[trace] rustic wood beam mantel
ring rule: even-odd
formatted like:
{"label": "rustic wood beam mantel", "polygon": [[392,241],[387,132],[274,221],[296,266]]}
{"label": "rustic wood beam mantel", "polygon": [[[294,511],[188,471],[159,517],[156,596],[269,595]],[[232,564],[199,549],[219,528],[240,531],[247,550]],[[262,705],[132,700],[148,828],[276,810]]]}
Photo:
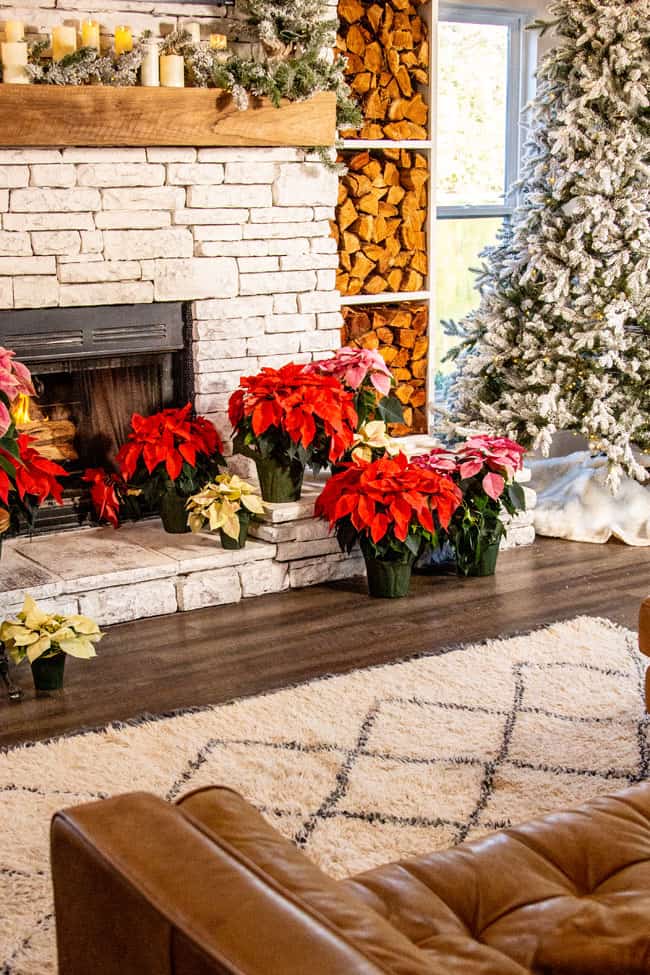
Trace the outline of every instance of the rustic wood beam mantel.
{"label": "rustic wood beam mantel", "polygon": [[20,85],[2,84],[0,88],[0,145],[4,147],[25,146],[215,146],[252,147],[333,145],[335,138],[336,97],[334,93],[321,92],[302,102],[284,101],[277,109],[267,99],[251,98],[251,107],[244,111],[238,110],[231,96],[219,90],[194,88],[182,89],[129,87]]}

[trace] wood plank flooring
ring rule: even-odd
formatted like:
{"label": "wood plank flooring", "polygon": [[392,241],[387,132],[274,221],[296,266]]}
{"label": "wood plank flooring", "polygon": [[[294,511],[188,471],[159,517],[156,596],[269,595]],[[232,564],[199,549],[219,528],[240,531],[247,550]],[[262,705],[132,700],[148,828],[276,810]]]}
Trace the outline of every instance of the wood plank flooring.
{"label": "wood plank flooring", "polygon": [[20,704],[9,704],[0,687],[0,747],[136,717],[226,701],[319,676],[392,661],[422,652],[441,650],[458,644],[513,634],[581,614],[603,616],[634,629],[640,600],[650,593],[650,548],[631,548],[613,542],[604,546],[541,539],[533,546],[501,555],[496,577],[461,581],[455,575],[416,577],[409,598],[384,602],[367,598],[363,580],[337,583],[243,601],[238,604],[114,626],[100,645],[98,658],[88,663],[72,661],[68,667],[65,692],[36,699],[26,664],[13,673],[26,695]]}

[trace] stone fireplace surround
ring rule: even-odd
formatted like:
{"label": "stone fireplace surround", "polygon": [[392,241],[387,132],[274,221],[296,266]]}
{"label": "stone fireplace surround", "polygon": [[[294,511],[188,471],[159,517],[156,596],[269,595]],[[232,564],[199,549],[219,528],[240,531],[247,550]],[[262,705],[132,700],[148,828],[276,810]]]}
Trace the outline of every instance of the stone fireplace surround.
{"label": "stone fireplace surround", "polygon": [[[305,363],[340,347],[341,299],[335,288],[336,246],[329,232],[338,190],[338,176],[301,149],[155,148],[0,149],[0,309],[72,308],[174,301],[189,303],[195,409],[215,423],[230,453],[227,401],[242,375],[292,360]],[[325,525],[312,517],[317,485],[308,484],[303,502],[270,512],[265,523],[254,528],[255,539],[241,552],[225,552],[214,539],[204,536],[168,536],[154,523],[124,526],[119,532],[103,528],[6,542],[0,568],[0,613],[16,612],[27,590],[49,607],[88,613],[104,624],[234,602],[247,597],[349,576],[362,572],[360,556],[343,557]],[[515,525],[508,544],[531,542],[534,536],[529,512]],[[233,457],[231,467],[249,476],[251,462]]]}

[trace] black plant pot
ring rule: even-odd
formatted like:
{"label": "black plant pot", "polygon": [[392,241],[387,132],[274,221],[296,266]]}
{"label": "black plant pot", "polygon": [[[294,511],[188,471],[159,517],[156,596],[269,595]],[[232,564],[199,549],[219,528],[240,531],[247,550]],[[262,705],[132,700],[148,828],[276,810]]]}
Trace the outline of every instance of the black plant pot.
{"label": "black plant pot", "polygon": [[370,596],[378,598],[402,598],[408,595],[410,587],[414,556],[405,561],[398,562],[378,559],[364,553],[364,557],[366,565],[368,590]]}
{"label": "black plant pot", "polygon": [[257,457],[255,460],[262,498],[266,501],[272,503],[279,503],[294,502],[300,499],[305,469],[303,464],[296,460],[284,463],[273,457],[265,458]]}
{"label": "black plant pot", "polygon": [[459,575],[470,577],[487,577],[495,574],[500,547],[500,539],[486,544],[481,544],[478,552],[456,551],[457,571]]}
{"label": "black plant pot", "polygon": [[64,671],[66,659],[66,654],[61,651],[52,656],[41,656],[31,663],[32,672],[35,689],[38,691],[51,691],[63,689]]}
{"label": "black plant pot", "polygon": [[163,526],[167,533],[177,534],[189,532],[190,531],[187,520],[186,499],[177,494],[176,491],[166,491],[162,496],[160,502],[160,514]]}
{"label": "black plant pot", "polygon": [[228,535],[221,528],[220,533],[221,543],[223,548],[229,550],[238,550],[244,548],[246,543],[251,517],[251,513],[241,508],[238,514],[240,526],[239,538],[235,539]]}

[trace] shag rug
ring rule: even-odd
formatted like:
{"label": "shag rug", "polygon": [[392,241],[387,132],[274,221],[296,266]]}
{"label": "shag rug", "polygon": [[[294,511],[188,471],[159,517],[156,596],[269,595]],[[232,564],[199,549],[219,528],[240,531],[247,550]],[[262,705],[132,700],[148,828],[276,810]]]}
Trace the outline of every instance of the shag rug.
{"label": "shag rug", "polygon": [[298,843],[324,869],[338,878],[393,859],[446,847],[649,777],[650,749],[642,695],[643,660],[637,651],[635,635],[601,619],[579,618],[529,634],[334,677],[226,705],[16,748],[0,755],[0,975],[45,975],[56,971],[48,855],[48,820],[57,809],[136,789],[151,791],[171,800],[190,789],[209,783],[228,784],[252,800],[281,832]]}

